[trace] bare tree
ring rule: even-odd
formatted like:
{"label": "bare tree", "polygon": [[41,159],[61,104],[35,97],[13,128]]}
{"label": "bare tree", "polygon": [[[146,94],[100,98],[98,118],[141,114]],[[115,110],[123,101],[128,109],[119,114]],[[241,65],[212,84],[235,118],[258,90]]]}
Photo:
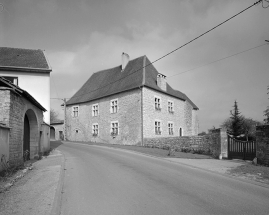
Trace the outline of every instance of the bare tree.
{"label": "bare tree", "polygon": [[53,122],[60,120],[58,118],[58,114],[59,116],[58,112],[57,112],[53,109],[51,109],[50,112],[50,121]]}

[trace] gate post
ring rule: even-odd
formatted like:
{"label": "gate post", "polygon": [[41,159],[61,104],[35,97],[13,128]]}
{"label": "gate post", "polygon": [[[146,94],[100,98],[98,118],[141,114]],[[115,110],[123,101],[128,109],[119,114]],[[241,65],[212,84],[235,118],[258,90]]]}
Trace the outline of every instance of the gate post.
{"label": "gate post", "polygon": [[227,160],[228,156],[228,149],[229,145],[227,139],[227,130],[222,128],[220,130],[220,136],[221,152],[222,158],[226,158]]}

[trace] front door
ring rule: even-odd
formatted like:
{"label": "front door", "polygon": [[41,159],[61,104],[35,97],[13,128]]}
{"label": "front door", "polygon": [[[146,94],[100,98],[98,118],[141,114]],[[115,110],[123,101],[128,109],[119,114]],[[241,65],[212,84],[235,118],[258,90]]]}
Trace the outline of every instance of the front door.
{"label": "front door", "polygon": [[27,116],[28,115],[25,115],[24,122],[24,128],[23,145],[23,156],[24,160],[30,160],[30,125],[29,120]]}

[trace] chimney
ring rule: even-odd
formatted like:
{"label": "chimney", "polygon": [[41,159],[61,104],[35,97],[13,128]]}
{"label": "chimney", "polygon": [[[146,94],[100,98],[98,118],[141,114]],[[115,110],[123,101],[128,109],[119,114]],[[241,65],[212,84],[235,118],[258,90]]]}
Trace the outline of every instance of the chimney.
{"label": "chimney", "polygon": [[167,84],[166,77],[166,76],[162,74],[159,73],[157,76],[157,85],[160,89],[161,87],[161,90],[166,91],[166,84],[167,86],[166,82]]}
{"label": "chimney", "polygon": [[129,55],[128,54],[123,52],[122,55],[122,72],[124,70],[129,61]]}

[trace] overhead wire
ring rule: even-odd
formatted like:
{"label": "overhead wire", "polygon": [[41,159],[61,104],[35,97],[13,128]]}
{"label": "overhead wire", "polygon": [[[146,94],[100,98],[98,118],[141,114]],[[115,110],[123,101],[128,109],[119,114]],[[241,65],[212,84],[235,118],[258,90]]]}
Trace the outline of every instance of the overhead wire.
{"label": "overhead wire", "polygon": [[131,75],[151,65],[164,58],[182,48],[198,39],[203,36],[207,34],[232,19],[249,9],[258,4],[262,2],[262,0],[258,0],[258,1],[254,3],[248,7],[241,11],[229,18],[212,28],[201,34],[188,42],[173,50],[159,58],[154,61],[149,63],[142,67],[129,74],[122,78],[118,79],[115,81],[111,82],[106,85],[99,87],[93,90],[83,94],[77,95],[72,96],[72,98],[81,97],[85,95],[89,94],[103,88],[108,86],[121,80],[126,78]]}
{"label": "overhead wire", "polygon": [[222,60],[228,59],[229,58],[243,53],[257,48],[265,45],[268,45],[268,43],[264,43],[266,44],[262,44],[258,46],[253,47],[243,51],[227,56],[223,58],[221,58],[217,60],[207,63],[191,69],[189,69],[185,71],[178,73],[168,76],[166,77],[169,78],[185,73],[192,71],[205,66],[218,62]]}

